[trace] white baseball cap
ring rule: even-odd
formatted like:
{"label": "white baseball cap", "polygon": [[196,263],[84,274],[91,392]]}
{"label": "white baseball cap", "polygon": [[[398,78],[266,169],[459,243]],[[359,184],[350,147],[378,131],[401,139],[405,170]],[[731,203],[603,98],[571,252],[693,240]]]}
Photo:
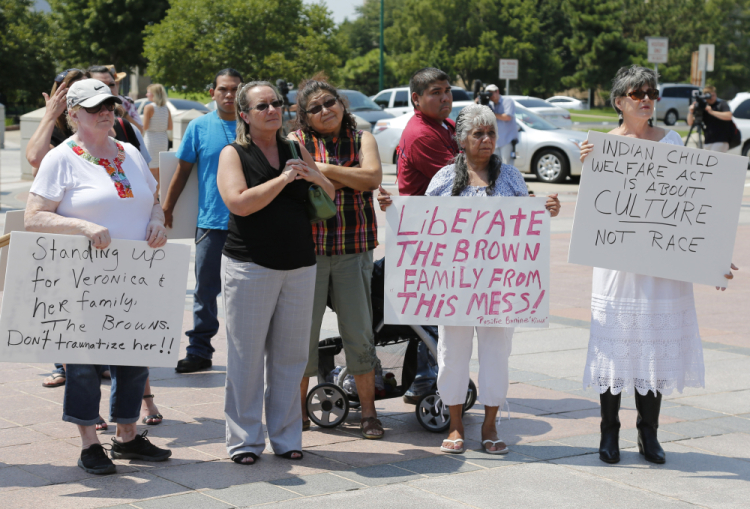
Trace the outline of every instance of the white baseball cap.
{"label": "white baseball cap", "polygon": [[113,100],[118,103],[123,103],[120,98],[112,94],[108,86],[99,80],[93,79],[85,79],[74,83],[67,93],[67,107],[81,106],[87,108],[96,106],[107,100]]}
{"label": "white baseball cap", "polygon": [[492,92],[499,91],[499,89],[496,85],[492,84],[485,86],[485,91],[490,93]]}

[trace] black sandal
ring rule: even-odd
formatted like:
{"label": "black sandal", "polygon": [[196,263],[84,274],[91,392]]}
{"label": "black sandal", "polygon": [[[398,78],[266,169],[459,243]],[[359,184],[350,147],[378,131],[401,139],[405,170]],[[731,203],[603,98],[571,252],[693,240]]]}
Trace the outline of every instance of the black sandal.
{"label": "black sandal", "polygon": [[[276,456],[282,457],[286,459],[295,460],[299,460],[303,459],[303,455],[302,451],[296,450],[291,450],[281,454],[276,454]],[[292,457],[293,454],[299,454],[299,457]]]}
{"label": "black sandal", "polygon": [[[259,458],[257,454],[251,453],[239,453],[231,457],[232,461],[238,464],[245,465],[252,465],[256,463]],[[244,458],[245,459],[249,457],[253,459],[252,463],[243,462]]]}

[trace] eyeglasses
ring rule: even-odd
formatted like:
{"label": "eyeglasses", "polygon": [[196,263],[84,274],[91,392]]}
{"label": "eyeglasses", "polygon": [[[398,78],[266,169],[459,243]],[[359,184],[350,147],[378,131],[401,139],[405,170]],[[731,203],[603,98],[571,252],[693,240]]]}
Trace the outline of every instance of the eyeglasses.
{"label": "eyeglasses", "polygon": [[318,105],[313,106],[313,107],[306,111],[306,113],[311,114],[317,114],[321,112],[324,107],[329,110],[336,104],[337,100],[336,98],[330,98],[323,103]]}
{"label": "eyeglasses", "polygon": [[654,100],[658,99],[659,95],[659,91],[655,89],[651,88],[645,91],[641,89],[635,90],[625,95],[633,99],[638,101],[643,100],[647,95],[650,100]]}
{"label": "eyeglasses", "polygon": [[106,108],[107,111],[111,112],[115,110],[116,105],[116,101],[105,101],[94,107],[82,107],[86,112],[90,114],[96,114],[100,112],[102,108]]}
{"label": "eyeglasses", "polygon": [[283,105],[283,101],[279,100],[275,100],[270,103],[260,103],[250,109],[250,110],[254,109],[261,112],[266,110],[270,107],[268,106],[273,106],[274,109],[280,109]]}
{"label": "eyeglasses", "polygon": [[54,82],[59,84],[63,82],[68,73],[75,71],[77,71],[82,74],[85,72],[81,70],[76,68],[72,68],[61,72],[54,78]]}

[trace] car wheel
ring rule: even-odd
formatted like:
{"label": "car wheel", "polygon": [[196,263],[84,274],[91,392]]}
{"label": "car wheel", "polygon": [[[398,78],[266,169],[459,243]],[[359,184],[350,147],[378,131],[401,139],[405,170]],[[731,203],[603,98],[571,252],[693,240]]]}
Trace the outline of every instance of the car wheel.
{"label": "car wheel", "polygon": [[679,119],[677,111],[673,109],[670,109],[666,114],[664,119],[664,123],[669,126],[675,125],[676,123]]}
{"label": "car wheel", "polygon": [[551,148],[546,148],[539,151],[534,157],[532,165],[533,170],[539,180],[543,182],[552,183],[559,183],[564,181],[568,175],[569,171],[569,164],[567,159],[561,151]]}

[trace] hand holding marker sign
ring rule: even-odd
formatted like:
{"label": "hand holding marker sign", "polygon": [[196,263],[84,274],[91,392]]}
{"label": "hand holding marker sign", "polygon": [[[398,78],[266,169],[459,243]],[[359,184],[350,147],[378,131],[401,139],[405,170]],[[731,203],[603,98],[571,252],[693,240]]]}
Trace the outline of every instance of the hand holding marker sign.
{"label": "hand holding marker sign", "polygon": [[549,236],[550,216],[545,207],[547,198],[447,197],[392,197],[393,205],[387,208],[386,257],[385,322],[391,324],[408,324],[547,327],[549,308]]}
{"label": "hand holding marker sign", "polygon": [[190,251],[189,246],[169,244],[157,249],[150,248],[145,241],[113,240],[106,249],[94,249],[88,239],[81,236],[13,232],[11,241],[6,278],[6,289],[0,316],[0,359],[9,362],[60,362],[64,363],[170,367],[177,364]]}
{"label": "hand holding marker sign", "polygon": [[714,286],[726,286],[725,272],[730,265],[739,215],[747,164],[746,158],[638,139],[594,132],[589,132],[589,142],[594,149],[586,150],[574,222],[568,262]]}

